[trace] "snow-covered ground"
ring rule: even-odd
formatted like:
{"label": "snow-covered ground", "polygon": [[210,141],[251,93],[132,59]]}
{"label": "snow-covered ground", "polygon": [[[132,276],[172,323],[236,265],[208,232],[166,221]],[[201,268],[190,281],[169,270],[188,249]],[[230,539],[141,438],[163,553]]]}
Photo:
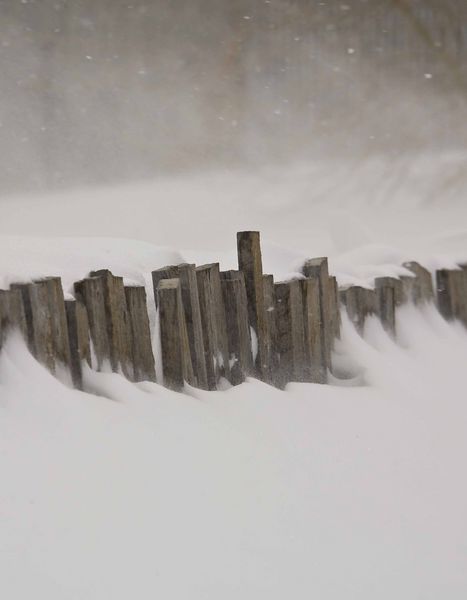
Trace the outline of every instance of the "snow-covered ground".
{"label": "snow-covered ground", "polygon": [[[334,363],[354,376],[328,386],[291,384],[284,393],[253,380],[216,394],[190,390],[184,395],[172,393],[155,384],[130,384],[116,374],[86,373],[87,395],[64,387],[31,358],[19,339],[12,338],[0,355],[0,594],[5,599],[87,600],[164,598],[168,600],[353,599],[465,599],[467,592],[467,480],[464,475],[467,452],[467,408],[464,373],[467,362],[467,335],[459,324],[446,325],[433,308],[419,311],[407,306],[399,314],[399,341],[395,345],[371,319],[363,341],[345,320],[343,339],[336,350]],[[221,259],[223,267],[235,266],[235,230],[259,228],[263,233],[265,270],[281,278],[295,271],[303,257],[327,255],[341,282],[369,282],[377,274],[398,272],[403,259],[418,259],[431,268],[467,259],[467,207],[463,156],[420,159],[405,169],[402,161],[386,166],[374,160],[358,168],[346,164],[327,171],[324,165],[255,174],[222,173],[113,189],[1,200],[0,286],[36,275],[63,275],[65,290],[92,268],[109,267],[129,281],[147,282],[151,269],[173,262]]]}

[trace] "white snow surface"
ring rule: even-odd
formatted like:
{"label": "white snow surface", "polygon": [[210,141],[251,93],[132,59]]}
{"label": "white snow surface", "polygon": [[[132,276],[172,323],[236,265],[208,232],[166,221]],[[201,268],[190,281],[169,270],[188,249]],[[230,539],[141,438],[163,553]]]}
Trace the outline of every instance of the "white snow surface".
{"label": "white snow surface", "polygon": [[[347,321],[333,359],[341,376],[328,385],[290,384],[284,393],[252,379],[240,386],[210,393],[188,388],[185,394],[175,394],[154,383],[131,384],[117,374],[85,372],[87,394],[66,388],[31,358],[20,339],[12,336],[0,355],[0,597],[10,600],[125,600],[129,598],[176,600],[388,599],[463,600],[467,594],[467,411],[464,374],[467,361],[467,336],[461,324],[446,324],[434,309],[401,309],[397,344],[388,338],[375,319],[369,319],[363,340]],[[402,260],[417,259],[432,269],[467,260],[467,205],[461,191],[463,157],[424,158],[404,170],[402,162],[393,164],[390,177],[377,160],[357,169],[342,165],[331,179],[321,165],[279,172],[210,174],[111,189],[1,200],[0,285],[45,275],[62,275],[67,294],[72,292],[72,283],[92,269],[108,267],[131,283],[150,283],[150,270],[185,259],[199,263],[221,259],[222,268],[235,267],[235,230],[259,228],[263,233],[265,270],[280,279],[296,272],[302,258],[327,255],[341,283],[358,282],[368,286],[375,275],[400,273]]]}

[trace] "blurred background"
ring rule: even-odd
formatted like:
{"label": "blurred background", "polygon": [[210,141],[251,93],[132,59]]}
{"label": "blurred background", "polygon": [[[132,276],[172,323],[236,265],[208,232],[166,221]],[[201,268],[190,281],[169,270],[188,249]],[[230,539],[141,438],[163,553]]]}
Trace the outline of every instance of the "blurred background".
{"label": "blurred background", "polygon": [[318,159],[387,157],[463,151],[467,140],[467,1],[458,0],[0,0],[0,194],[150,179],[160,175],[204,169],[284,165],[297,160],[311,163]]}

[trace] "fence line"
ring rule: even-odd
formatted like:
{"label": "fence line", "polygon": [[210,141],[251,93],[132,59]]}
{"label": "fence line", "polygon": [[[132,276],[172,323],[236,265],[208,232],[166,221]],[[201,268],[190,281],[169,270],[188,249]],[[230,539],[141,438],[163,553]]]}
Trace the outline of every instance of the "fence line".
{"label": "fence line", "polygon": [[[154,298],[157,309],[163,379],[159,383],[180,392],[186,383],[205,390],[216,390],[222,377],[235,386],[251,375],[282,389],[289,381],[326,383],[332,370],[332,350],[341,330],[341,309],[345,310],[361,335],[368,316],[377,315],[387,333],[397,338],[397,308],[404,304],[436,304],[443,317],[448,320],[458,319],[467,327],[467,265],[460,265],[458,270],[441,269],[436,272],[436,291],[429,271],[414,261],[402,264],[413,276],[376,278],[373,290],[354,285],[339,290],[336,278],[329,274],[327,257],[306,260],[302,268],[302,278],[284,282],[274,282],[273,276],[263,273],[259,232],[248,231],[237,234],[239,270],[221,271],[217,263],[197,267],[192,264],[171,265],[152,271]],[[145,287],[124,287],[123,278],[99,269],[74,285],[75,299],[65,301],[60,277],[50,277],[28,283],[12,284],[9,290],[0,290],[0,350],[11,330],[20,330],[32,355],[52,373],[66,369],[75,388],[83,390],[82,365],[86,364],[97,371],[110,369],[123,375],[132,382],[156,381],[155,358],[152,346]]]}

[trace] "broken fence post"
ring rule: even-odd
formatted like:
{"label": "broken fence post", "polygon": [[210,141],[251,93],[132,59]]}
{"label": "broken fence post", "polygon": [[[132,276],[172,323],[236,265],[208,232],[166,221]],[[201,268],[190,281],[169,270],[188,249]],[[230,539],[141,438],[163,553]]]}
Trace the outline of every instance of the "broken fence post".
{"label": "broken fence post", "polygon": [[439,311],[446,320],[450,321],[456,319],[460,320],[467,327],[467,272],[461,269],[457,270],[440,269],[436,273],[436,281],[438,305]]}

